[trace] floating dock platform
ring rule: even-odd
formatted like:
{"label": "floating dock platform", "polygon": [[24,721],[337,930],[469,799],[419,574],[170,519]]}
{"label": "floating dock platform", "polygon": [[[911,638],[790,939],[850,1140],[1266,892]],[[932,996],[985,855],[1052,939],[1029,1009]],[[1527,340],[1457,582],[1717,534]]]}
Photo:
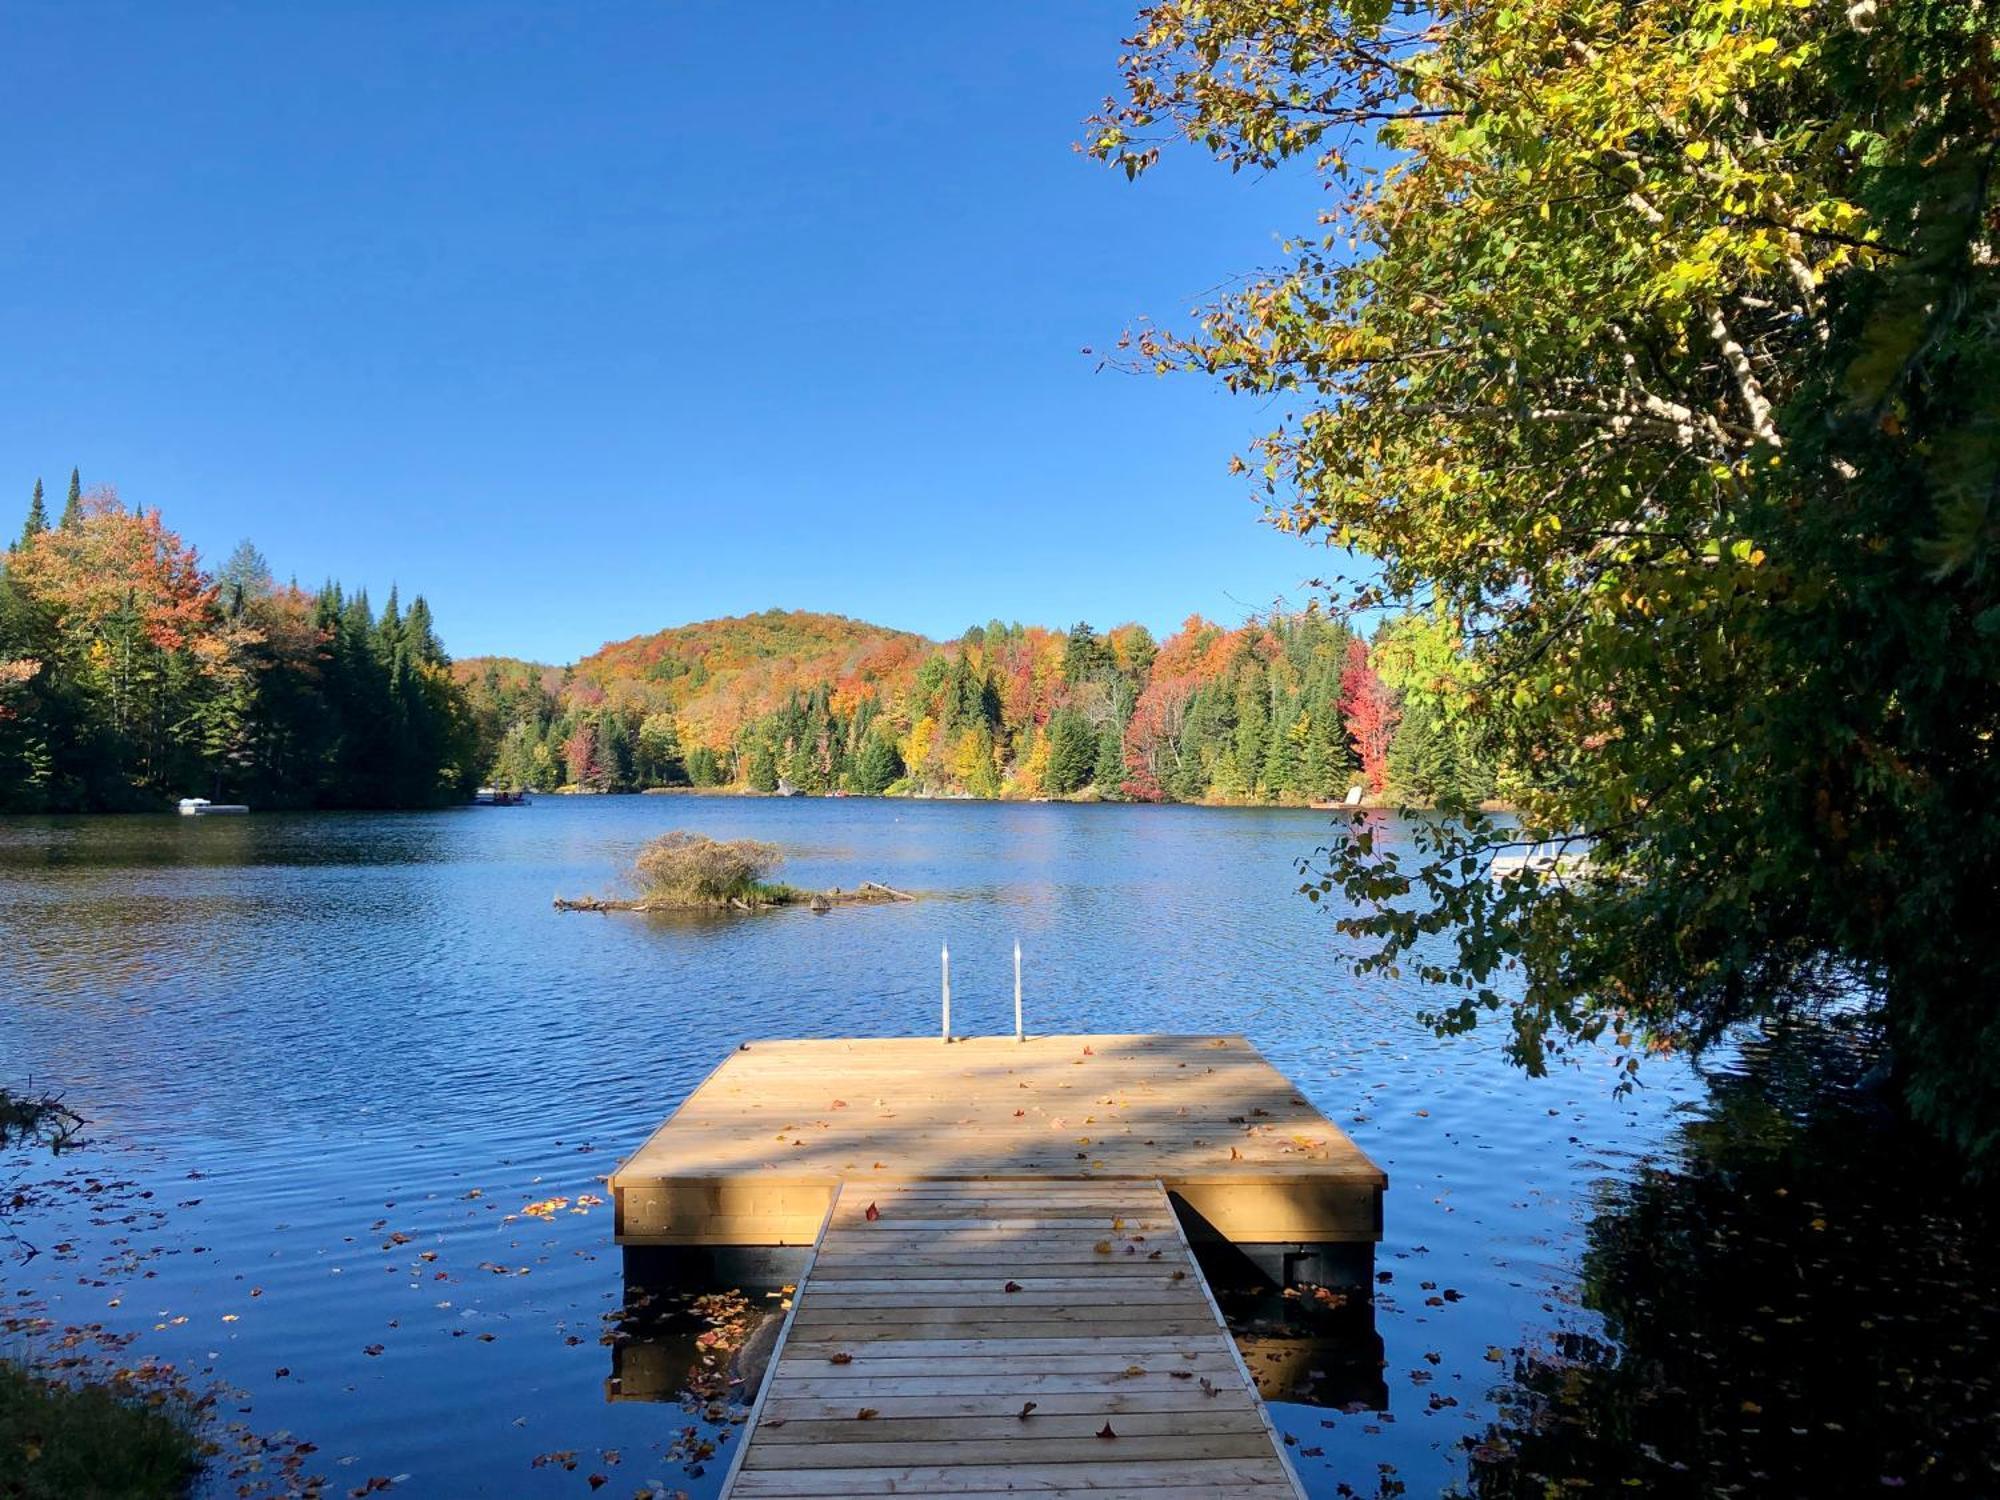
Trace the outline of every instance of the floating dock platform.
{"label": "floating dock platform", "polygon": [[1239,1036],[1114,1036],[751,1042],[731,1055],[612,1177],[618,1242],[630,1248],[776,1256],[796,1285],[791,1310],[724,1492],[741,1500],[892,1494],[1184,1497],[1247,1489],[1259,1500],[1301,1493],[1192,1251],[1240,1251],[1270,1278],[1320,1280],[1380,1239],[1384,1173]]}

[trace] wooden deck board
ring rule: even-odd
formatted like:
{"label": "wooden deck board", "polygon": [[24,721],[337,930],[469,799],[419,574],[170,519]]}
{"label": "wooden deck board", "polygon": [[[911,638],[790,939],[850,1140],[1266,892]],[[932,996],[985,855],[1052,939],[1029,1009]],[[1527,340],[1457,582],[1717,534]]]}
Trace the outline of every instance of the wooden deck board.
{"label": "wooden deck board", "polygon": [[[723,1493],[738,1500],[893,1494],[969,1497],[1003,1494],[1175,1497],[1240,1489],[1282,1500],[1301,1494],[1268,1419],[1181,1233],[1161,1183],[1127,1182],[1101,1210],[1036,1182],[928,1185],[886,1203],[868,1187],[838,1189]],[[823,1270],[840,1265],[908,1268],[916,1263],[930,1275],[882,1280],[821,1279]],[[965,1237],[955,1218],[934,1219],[938,1203],[955,1199],[1006,1228]],[[1049,1274],[1049,1245],[1074,1257],[1059,1276]]]}
{"label": "wooden deck board", "polygon": [[1163,1182],[1214,1232],[1239,1243],[1364,1242],[1378,1240],[1383,1172],[1241,1037],[1095,1035],[1028,1038],[796,1040],[752,1042],[732,1054],[611,1177],[620,1243],[631,1245],[811,1245],[840,1182],[853,1184],[841,1213],[861,1213],[870,1201],[904,1218],[911,1232],[1004,1230],[993,1195],[1023,1181],[1039,1184],[1050,1205],[1070,1208],[1048,1225],[1118,1213],[1142,1201],[1144,1183]]}

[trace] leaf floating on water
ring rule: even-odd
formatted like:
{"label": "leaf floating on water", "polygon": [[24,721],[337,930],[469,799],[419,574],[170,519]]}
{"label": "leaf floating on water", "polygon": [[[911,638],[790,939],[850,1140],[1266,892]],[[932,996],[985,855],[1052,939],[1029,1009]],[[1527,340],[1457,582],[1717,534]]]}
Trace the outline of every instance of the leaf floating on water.
{"label": "leaf floating on water", "polygon": [[365,1346],[362,1352],[367,1356],[372,1357],[379,1357],[384,1351],[384,1346],[378,1343]]}
{"label": "leaf floating on water", "polygon": [[1117,1435],[1109,1421],[1095,1434],[1099,1439],[1115,1439]]}
{"label": "leaf floating on water", "polygon": [[586,1478],[591,1490],[599,1489],[608,1482],[608,1476],[600,1473],[593,1473]]}
{"label": "leaf floating on water", "polygon": [[1038,1403],[1031,1401],[1026,1401],[1018,1414],[1018,1420],[1025,1421],[1037,1407]]}
{"label": "leaf floating on water", "polygon": [[872,1201],[866,1208],[864,1216],[868,1222],[874,1222],[880,1219],[880,1213],[876,1204]]}

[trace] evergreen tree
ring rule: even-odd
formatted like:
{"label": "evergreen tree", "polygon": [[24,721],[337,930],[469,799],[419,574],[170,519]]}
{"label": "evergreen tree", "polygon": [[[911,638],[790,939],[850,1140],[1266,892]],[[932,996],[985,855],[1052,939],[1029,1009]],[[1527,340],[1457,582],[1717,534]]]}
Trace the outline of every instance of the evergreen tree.
{"label": "evergreen tree", "polygon": [[1066,708],[1054,715],[1049,726],[1050,746],[1046,788],[1052,795],[1066,795],[1079,789],[1090,781],[1098,755],[1097,739],[1080,715]]}
{"label": "evergreen tree", "polygon": [[865,795],[880,795],[905,773],[902,759],[889,733],[875,732],[867,736],[856,759],[853,775],[854,789]]}
{"label": "evergreen tree", "polygon": [[1253,680],[1245,685],[1238,698],[1236,727],[1234,737],[1234,763],[1246,796],[1255,794],[1264,786],[1264,761],[1269,735],[1269,701],[1272,690],[1266,680]]}
{"label": "evergreen tree", "polygon": [[707,745],[699,745],[688,755],[687,766],[691,783],[698,787],[712,787],[722,785],[725,779],[725,772],[715,751]]}
{"label": "evergreen tree", "polygon": [[1062,663],[1062,675],[1073,686],[1091,681],[1112,667],[1111,653],[1088,623],[1079,620],[1069,632]]}
{"label": "evergreen tree", "polygon": [[1115,724],[1104,729],[1099,735],[1097,755],[1091,779],[1096,790],[1101,796],[1114,797],[1122,795],[1126,776],[1122,732]]}
{"label": "evergreen tree", "polygon": [[34,484],[30,506],[19,544],[25,546],[35,537],[48,529],[42,479],[38,477]]}
{"label": "evergreen tree", "polygon": [[238,543],[217,575],[217,580],[223,587],[226,594],[232,594],[246,601],[267,596],[275,591],[275,581],[268,563],[259,549],[247,538]]}
{"label": "evergreen tree", "polygon": [[82,517],[80,473],[78,468],[73,467],[70,479],[65,507],[60,520],[60,525],[66,530],[74,530],[80,525]]}
{"label": "evergreen tree", "polygon": [[1264,787],[1272,797],[1281,799],[1296,796],[1299,791],[1299,735],[1295,732],[1302,715],[1293,696],[1286,693],[1274,707],[1263,762]]}

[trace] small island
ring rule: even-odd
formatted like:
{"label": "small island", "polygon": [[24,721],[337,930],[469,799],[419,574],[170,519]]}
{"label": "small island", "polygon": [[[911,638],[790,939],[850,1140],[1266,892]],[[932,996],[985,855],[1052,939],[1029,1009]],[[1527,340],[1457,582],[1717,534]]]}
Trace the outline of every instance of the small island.
{"label": "small island", "polygon": [[818,913],[839,905],[911,902],[916,897],[878,882],[865,881],[852,890],[808,891],[769,879],[784,860],[779,846],[756,840],[719,841],[684,829],[657,836],[642,847],[634,861],[633,875],[642,892],[635,898],[555,897],[555,908],[564,911],[629,911],[754,910],[803,905]]}

